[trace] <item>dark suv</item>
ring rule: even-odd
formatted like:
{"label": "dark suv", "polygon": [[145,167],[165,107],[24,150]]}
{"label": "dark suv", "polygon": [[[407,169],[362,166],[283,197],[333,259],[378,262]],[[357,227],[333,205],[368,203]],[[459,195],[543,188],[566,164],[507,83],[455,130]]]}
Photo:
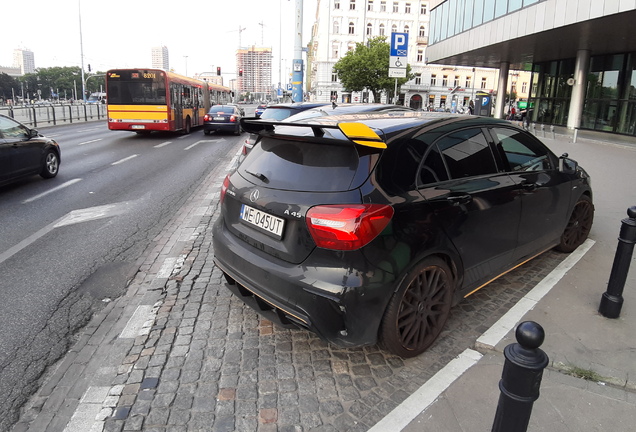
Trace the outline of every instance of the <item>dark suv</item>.
{"label": "dark suv", "polygon": [[227,176],[221,190],[221,215],[214,227],[215,262],[223,272],[232,292],[267,318],[284,326],[295,326],[313,331],[326,341],[345,347],[381,343],[387,350],[404,357],[416,356],[430,346],[441,332],[453,305],[499,276],[552,247],[569,253],[585,241],[593,221],[592,191],[587,173],[566,155],[558,157],[532,135],[506,121],[462,115],[411,112],[398,117],[388,114],[353,116],[350,122],[343,116],[312,119],[310,123],[273,124],[261,121],[242,121],[245,130],[263,137],[234,172]]}

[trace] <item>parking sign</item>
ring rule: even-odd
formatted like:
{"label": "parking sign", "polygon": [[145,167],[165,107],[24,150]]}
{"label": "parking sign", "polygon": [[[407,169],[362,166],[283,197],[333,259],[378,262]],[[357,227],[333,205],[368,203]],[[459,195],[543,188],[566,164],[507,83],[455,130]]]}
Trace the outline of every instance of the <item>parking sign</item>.
{"label": "parking sign", "polygon": [[407,57],[408,47],[408,33],[400,33],[392,32],[391,37],[390,56],[403,57]]}

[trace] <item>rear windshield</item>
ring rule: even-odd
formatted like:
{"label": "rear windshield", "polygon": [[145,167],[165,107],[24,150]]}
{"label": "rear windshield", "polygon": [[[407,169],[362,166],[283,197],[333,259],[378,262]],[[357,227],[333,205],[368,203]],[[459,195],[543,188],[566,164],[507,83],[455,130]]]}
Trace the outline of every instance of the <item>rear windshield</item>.
{"label": "rear windshield", "polygon": [[354,145],[347,143],[331,144],[301,142],[264,137],[251,151],[239,167],[239,173],[249,181],[257,184],[261,183],[269,188],[299,191],[317,192],[328,191],[344,191],[350,189],[359,163],[359,158]]}
{"label": "rear windshield", "polygon": [[260,117],[261,119],[280,120],[285,119],[295,112],[290,109],[286,108],[273,108],[271,107],[266,109]]}
{"label": "rear windshield", "polygon": [[220,112],[229,113],[233,113],[234,111],[234,107],[221,105],[215,105],[217,106],[212,106],[209,111],[209,113],[216,113]]}

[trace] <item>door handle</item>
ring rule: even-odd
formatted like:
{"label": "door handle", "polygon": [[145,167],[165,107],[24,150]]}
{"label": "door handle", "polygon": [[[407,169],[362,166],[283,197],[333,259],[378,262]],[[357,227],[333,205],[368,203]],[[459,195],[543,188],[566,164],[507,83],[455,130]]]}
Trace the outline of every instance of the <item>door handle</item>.
{"label": "door handle", "polygon": [[452,196],[446,197],[446,200],[455,206],[464,205],[469,203],[473,200],[471,195],[458,195],[456,196]]}

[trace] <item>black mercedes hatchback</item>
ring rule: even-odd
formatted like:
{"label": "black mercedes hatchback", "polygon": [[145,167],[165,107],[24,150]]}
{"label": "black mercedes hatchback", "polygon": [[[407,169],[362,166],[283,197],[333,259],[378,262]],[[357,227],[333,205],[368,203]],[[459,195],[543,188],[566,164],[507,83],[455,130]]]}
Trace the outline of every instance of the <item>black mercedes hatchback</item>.
{"label": "black mercedes hatchback", "polygon": [[243,120],[243,129],[263,137],[234,172],[227,176],[221,190],[221,214],[214,227],[214,261],[223,272],[232,292],[272,322],[311,330],[330,343],[349,347],[380,343],[389,351],[403,357],[417,356],[429,347],[441,333],[453,305],[506,272],[551,248],[570,253],[586,240],[594,215],[590,179],[585,171],[565,155],[558,157],[533,135],[502,120],[444,113],[400,113],[313,118],[309,123],[275,123]]}

